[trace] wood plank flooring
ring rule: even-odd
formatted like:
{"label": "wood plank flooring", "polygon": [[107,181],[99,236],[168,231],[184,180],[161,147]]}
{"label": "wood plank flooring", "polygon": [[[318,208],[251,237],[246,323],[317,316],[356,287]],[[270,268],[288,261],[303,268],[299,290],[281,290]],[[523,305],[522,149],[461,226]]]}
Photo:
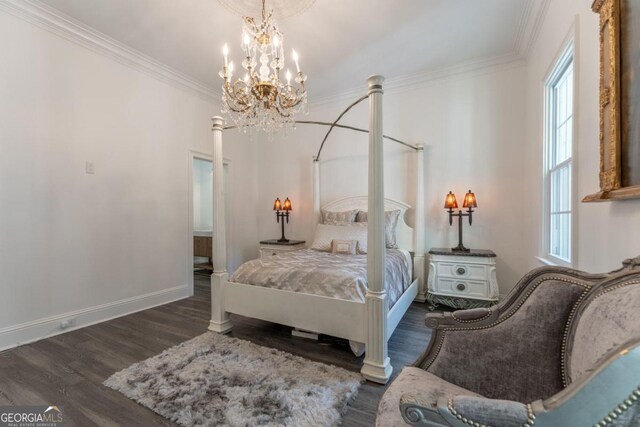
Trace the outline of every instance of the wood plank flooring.
{"label": "wood plank flooring", "polygon": [[[196,274],[195,293],[193,297],[36,342],[0,353],[0,405],[63,405],[66,426],[174,426],[175,424],[130,400],[119,393],[103,386],[102,382],[112,374],[134,363],[158,354],[165,349],[204,333],[207,329],[210,316],[210,293],[208,276]],[[292,337],[288,327],[233,315],[234,328],[232,336],[293,353],[313,360],[332,364],[358,372],[363,361],[354,357],[345,341],[325,339],[320,343]],[[389,342],[389,352],[395,375],[399,373],[402,367],[412,363],[426,347],[430,336],[429,331],[424,325],[425,304],[413,303]],[[362,386],[358,397],[352,404],[343,422],[344,426],[373,426],[376,406],[386,387],[367,382]]]}

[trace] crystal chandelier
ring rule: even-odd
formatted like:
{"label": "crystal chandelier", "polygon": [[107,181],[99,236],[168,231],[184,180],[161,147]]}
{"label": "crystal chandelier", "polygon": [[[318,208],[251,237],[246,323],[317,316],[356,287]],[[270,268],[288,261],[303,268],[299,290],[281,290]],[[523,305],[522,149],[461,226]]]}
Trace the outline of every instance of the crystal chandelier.
{"label": "crystal chandelier", "polygon": [[228,60],[229,48],[225,43],[223,50],[224,66],[219,74],[223,81],[223,113],[228,113],[234,124],[241,128],[256,127],[269,133],[293,126],[296,114],[306,109],[306,94],[305,82],[307,77],[300,71],[297,52],[292,49],[292,59],[296,68],[296,75],[292,81],[292,72],[287,69],[285,73],[285,81],[281,80],[280,75],[285,66],[284,55],[284,39],[273,18],[273,12],[265,13],[265,0],[262,0],[262,21],[259,25],[253,17],[244,17],[242,41],[241,46],[245,57],[241,64],[245,72],[244,77],[233,80],[234,63]]}

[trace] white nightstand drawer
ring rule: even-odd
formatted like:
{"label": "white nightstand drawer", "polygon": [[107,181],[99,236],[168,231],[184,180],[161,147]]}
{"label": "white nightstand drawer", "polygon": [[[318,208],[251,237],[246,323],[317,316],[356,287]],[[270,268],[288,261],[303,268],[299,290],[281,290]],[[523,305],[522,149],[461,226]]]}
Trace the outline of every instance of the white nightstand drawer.
{"label": "white nightstand drawer", "polygon": [[262,247],[261,249],[260,247],[261,258],[264,259],[284,253],[291,252],[297,250],[303,249],[304,247],[281,249],[283,248],[268,248]]}
{"label": "white nightstand drawer", "polygon": [[489,297],[488,293],[489,287],[487,281],[460,280],[459,279],[439,277],[436,283],[436,292],[440,294],[463,297],[488,299]]}
{"label": "white nightstand drawer", "polygon": [[269,257],[278,255],[278,254],[284,252],[282,251],[275,250],[265,249],[264,248],[260,250],[261,255],[261,259],[265,259]]}
{"label": "white nightstand drawer", "polygon": [[488,265],[483,265],[467,263],[443,262],[437,262],[436,267],[438,276],[458,279],[477,280],[486,281],[488,278]]}
{"label": "white nightstand drawer", "polygon": [[276,255],[303,249],[305,248],[305,241],[298,241],[294,240],[284,243],[280,243],[276,240],[271,240],[269,241],[264,241],[260,242],[260,255],[261,259],[265,260]]}

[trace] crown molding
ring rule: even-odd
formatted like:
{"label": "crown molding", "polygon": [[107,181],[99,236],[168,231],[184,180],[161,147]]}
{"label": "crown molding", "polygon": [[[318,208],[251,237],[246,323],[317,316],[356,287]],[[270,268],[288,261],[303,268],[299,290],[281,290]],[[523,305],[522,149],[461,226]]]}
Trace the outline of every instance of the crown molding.
{"label": "crown molding", "polygon": [[522,58],[528,59],[532,49],[537,39],[547,14],[551,0],[527,0],[528,3],[524,11],[514,49]]}
{"label": "crown molding", "polygon": [[0,10],[41,28],[72,42],[170,85],[189,92],[207,101],[217,103],[220,98],[220,92],[203,83],[160,62],[66,15],[59,11],[36,0],[0,0]]}
{"label": "crown molding", "polygon": [[525,4],[518,27],[516,37],[514,38],[513,51],[516,52],[521,53],[521,46],[526,43],[527,32],[530,20],[533,13],[534,6],[535,0],[525,0]]}
{"label": "crown molding", "polygon": [[[524,66],[525,62],[521,56],[515,53],[509,53],[507,54],[482,58],[477,60],[464,62],[450,67],[446,67],[426,72],[404,75],[386,79],[383,86],[385,93],[390,93],[402,91],[417,85],[423,85],[431,82],[458,77],[470,77],[488,72],[492,72],[512,67]],[[366,87],[364,86],[350,89],[342,92],[316,99],[309,103],[309,107],[320,107],[329,104],[342,101],[351,100],[366,93]]]}

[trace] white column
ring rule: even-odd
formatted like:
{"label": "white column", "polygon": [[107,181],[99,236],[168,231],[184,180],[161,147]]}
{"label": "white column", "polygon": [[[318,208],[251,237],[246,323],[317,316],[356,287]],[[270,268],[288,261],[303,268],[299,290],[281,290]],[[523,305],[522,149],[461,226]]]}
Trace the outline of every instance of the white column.
{"label": "white column", "polygon": [[368,79],[370,108],[368,184],[368,213],[367,270],[368,290],[366,295],[367,329],[366,355],[361,372],[366,379],[383,384],[387,383],[391,375],[392,371],[387,349],[387,296],[385,282],[385,257],[386,256],[384,222],[383,124],[382,105],[382,84],[385,79],[381,76],[373,76]]}
{"label": "white column", "polygon": [[316,220],[316,224],[321,223],[321,213],[320,190],[320,161],[314,157],[313,160],[313,213]]}
{"label": "white column", "polygon": [[213,212],[212,252],[214,272],[211,276],[211,302],[212,316],[210,321],[209,330],[221,333],[229,332],[232,327],[228,314],[224,310],[223,284],[227,281],[228,275],[226,267],[227,263],[225,225],[224,171],[222,141],[222,134],[224,122],[224,118],[216,116],[212,118],[213,126]]}
{"label": "white column", "polygon": [[417,157],[416,174],[417,176],[416,189],[414,234],[414,248],[415,252],[414,259],[414,277],[418,279],[418,292],[415,301],[421,302],[425,302],[427,294],[425,275],[425,217],[424,176],[424,145],[418,144],[416,153]]}

